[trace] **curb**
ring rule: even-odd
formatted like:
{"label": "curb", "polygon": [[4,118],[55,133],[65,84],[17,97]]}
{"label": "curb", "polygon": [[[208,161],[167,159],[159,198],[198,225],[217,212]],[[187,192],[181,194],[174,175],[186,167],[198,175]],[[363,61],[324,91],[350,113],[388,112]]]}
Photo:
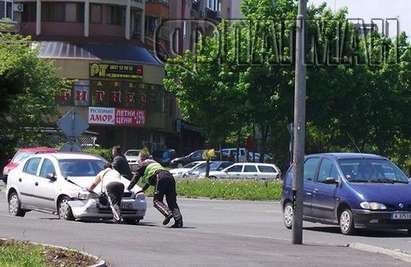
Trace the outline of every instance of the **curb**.
{"label": "curb", "polygon": [[[28,242],[29,244],[36,245],[40,245],[40,246],[53,248],[60,249],[68,251],[74,251],[79,253],[85,256],[95,259],[98,263],[93,265],[87,266],[90,267],[107,267],[107,266],[106,262],[98,257],[82,251],[80,251],[76,249],[68,248],[66,247],[53,245],[41,243],[29,241],[25,241],[23,242]],[[13,239],[1,238],[0,239],[0,240],[4,241],[8,241]]]}
{"label": "curb", "polygon": [[381,254],[386,255],[405,262],[410,263],[411,263],[411,254],[406,253],[399,250],[395,250],[378,247],[361,243],[352,243],[347,246],[353,249],[359,250],[367,252]]}

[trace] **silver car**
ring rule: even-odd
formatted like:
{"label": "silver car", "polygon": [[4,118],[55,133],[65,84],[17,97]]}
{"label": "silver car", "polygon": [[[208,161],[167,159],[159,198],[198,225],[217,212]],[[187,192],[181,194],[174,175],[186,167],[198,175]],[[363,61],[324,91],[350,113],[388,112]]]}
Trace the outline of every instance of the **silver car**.
{"label": "silver car", "polygon": [[209,175],[210,178],[221,179],[246,179],[267,180],[280,179],[281,173],[279,168],[273,164],[257,163],[237,163],[220,171],[211,171]]}
{"label": "silver car", "polygon": [[[30,157],[9,173],[9,178],[7,186],[7,198],[9,206],[9,213],[14,216],[24,216],[26,212],[34,210],[56,214],[62,219],[68,220],[83,219],[108,219],[112,218],[111,210],[107,203],[102,203],[99,197],[102,191],[101,184],[96,187],[93,194],[84,189],[94,181],[96,175],[104,168],[106,161],[98,156],[80,153],[51,153],[49,154],[39,154]],[[137,223],[145,216],[146,208],[146,200],[143,193],[135,194],[142,189],[135,185],[132,191],[125,191],[121,204],[121,213],[126,223]],[[122,178],[122,182],[126,189],[129,184],[128,179]]]}

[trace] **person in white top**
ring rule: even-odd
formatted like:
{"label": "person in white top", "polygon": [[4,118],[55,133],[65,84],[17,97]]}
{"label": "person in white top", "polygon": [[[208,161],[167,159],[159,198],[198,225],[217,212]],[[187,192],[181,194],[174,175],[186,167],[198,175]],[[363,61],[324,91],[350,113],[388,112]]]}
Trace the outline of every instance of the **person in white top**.
{"label": "person in white top", "polygon": [[113,221],[116,223],[122,223],[122,218],[120,210],[121,199],[124,192],[124,185],[121,181],[121,176],[119,172],[113,169],[111,164],[109,163],[105,165],[105,169],[98,173],[94,182],[87,188],[89,191],[93,191],[93,190],[98,184],[102,183],[102,192],[106,194],[109,203],[113,214]]}

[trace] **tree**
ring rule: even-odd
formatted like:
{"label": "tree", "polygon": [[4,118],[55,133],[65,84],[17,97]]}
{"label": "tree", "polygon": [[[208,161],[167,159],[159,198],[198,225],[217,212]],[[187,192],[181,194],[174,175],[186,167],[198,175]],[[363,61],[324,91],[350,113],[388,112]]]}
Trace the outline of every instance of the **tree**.
{"label": "tree", "polygon": [[40,126],[47,125],[56,115],[55,92],[65,86],[65,82],[59,78],[52,63],[46,60],[39,59],[37,50],[31,48],[31,42],[30,38],[9,34],[2,34],[0,37],[0,66],[0,123],[2,126],[0,129],[0,158],[3,159],[8,156],[18,145],[31,145],[44,144],[45,140],[39,130]]}

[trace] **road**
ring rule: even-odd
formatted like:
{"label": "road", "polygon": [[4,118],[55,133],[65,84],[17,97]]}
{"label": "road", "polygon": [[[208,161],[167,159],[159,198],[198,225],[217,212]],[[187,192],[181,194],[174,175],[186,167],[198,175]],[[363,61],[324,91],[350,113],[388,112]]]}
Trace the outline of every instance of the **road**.
{"label": "road", "polygon": [[327,266],[332,262],[334,266],[409,266],[409,265],[387,256],[366,253],[345,247],[347,243],[358,242],[394,249],[411,250],[411,238],[404,233],[384,233],[374,232],[353,237],[342,236],[335,227],[327,227],[306,223],[304,234],[306,246],[290,246],[290,232],[282,227],[281,212],[278,203],[265,202],[203,200],[180,199],[180,203],[185,222],[185,229],[170,229],[161,225],[162,217],[150,205],[146,218],[141,225],[116,225],[108,223],[89,223],[60,221],[55,216],[31,211],[23,218],[8,217],[4,192],[0,192],[0,237],[30,240],[80,249],[95,255],[101,256],[114,266],[271,266]]}

